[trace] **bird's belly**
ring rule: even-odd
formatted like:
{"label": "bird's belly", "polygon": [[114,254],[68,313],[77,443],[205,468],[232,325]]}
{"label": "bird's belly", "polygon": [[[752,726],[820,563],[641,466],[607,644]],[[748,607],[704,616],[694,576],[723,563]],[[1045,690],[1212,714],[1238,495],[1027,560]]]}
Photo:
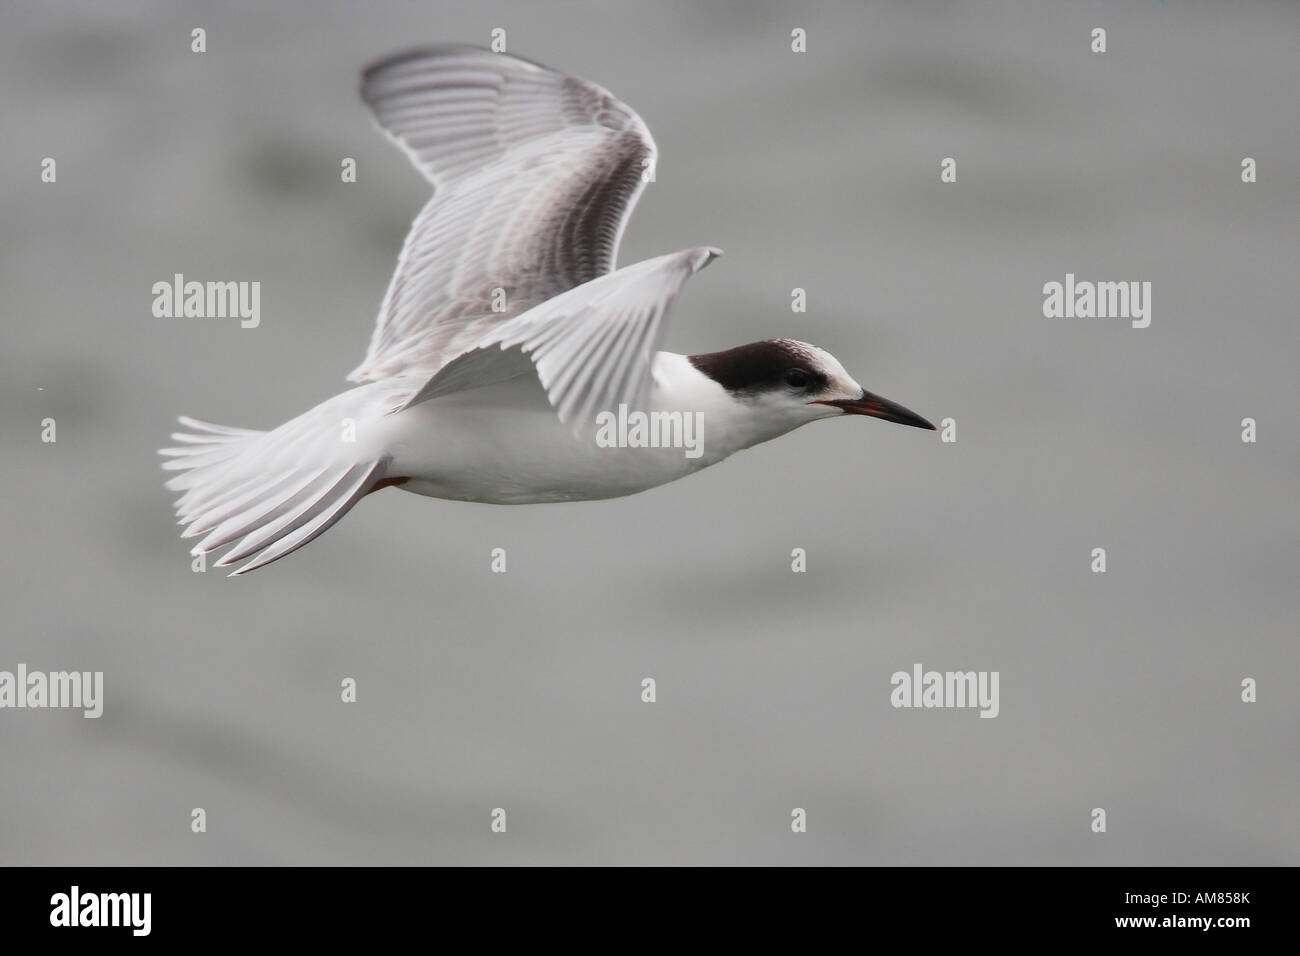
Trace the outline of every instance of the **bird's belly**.
{"label": "bird's belly", "polygon": [[689,457],[684,447],[630,447],[597,443],[595,425],[576,438],[569,427],[562,423],[534,382],[459,394],[433,400],[399,413],[398,435],[390,445],[393,456],[388,475],[410,479],[400,487],[415,493],[440,498],[503,504],[543,503],[599,499],[631,495],[680,478],[708,463],[701,456]]}

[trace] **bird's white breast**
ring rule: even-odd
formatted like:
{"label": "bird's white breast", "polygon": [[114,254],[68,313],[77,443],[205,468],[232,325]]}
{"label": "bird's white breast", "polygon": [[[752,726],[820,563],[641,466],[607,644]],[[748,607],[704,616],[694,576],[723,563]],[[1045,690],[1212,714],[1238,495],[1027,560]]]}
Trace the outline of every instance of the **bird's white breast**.
{"label": "bird's white breast", "polygon": [[410,477],[403,490],[441,498],[511,504],[600,499],[632,494],[681,478],[768,436],[756,434],[733,399],[716,383],[693,368],[685,356],[660,351],[655,358],[653,386],[646,409],[632,409],[628,412],[679,413],[698,425],[698,448],[603,446],[597,442],[598,424],[591,424],[577,437],[557,416],[535,375],[529,374],[489,386],[458,392],[413,406],[397,414],[391,426],[389,475]]}

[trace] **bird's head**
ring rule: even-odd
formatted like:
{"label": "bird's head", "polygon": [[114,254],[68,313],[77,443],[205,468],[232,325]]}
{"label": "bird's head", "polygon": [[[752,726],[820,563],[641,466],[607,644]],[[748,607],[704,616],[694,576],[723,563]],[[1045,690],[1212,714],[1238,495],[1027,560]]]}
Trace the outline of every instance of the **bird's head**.
{"label": "bird's head", "polygon": [[743,345],[726,351],[689,356],[692,365],[725,389],[732,398],[747,406],[754,417],[770,422],[777,434],[818,419],[855,415],[867,416],[905,425],[934,430],[932,424],[907,408],[867,391],[853,379],[833,355],[813,345],[790,339],[775,339]]}

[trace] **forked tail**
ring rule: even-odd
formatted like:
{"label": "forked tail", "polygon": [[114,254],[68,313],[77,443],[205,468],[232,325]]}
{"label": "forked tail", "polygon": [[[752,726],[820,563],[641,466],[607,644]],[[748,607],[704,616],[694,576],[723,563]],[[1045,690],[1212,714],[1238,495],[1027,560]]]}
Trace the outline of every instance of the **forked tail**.
{"label": "forked tail", "polygon": [[173,433],[177,446],[160,450],[166,458],[163,469],[180,472],[165,484],[168,489],[183,492],[175,504],[184,539],[204,535],[190,553],[197,555],[235,544],[214,566],[226,567],[250,558],[231,575],[241,575],[287,555],[322,534],[383,481],[388,458],[355,433],[366,424],[340,415],[337,397],[268,433],[222,426],[183,417],[178,420],[191,431]]}

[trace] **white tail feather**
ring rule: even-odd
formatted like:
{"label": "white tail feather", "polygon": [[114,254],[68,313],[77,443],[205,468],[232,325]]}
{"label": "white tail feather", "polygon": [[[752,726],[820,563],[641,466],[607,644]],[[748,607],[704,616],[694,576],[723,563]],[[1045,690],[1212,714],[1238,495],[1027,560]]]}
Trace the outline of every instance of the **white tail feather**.
{"label": "white tail feather", "polygon": [[248,562],[231,573],[234,577],[273,562],[311,541],[334,524],[383,478],[388,456],[375,452],[375,442],[341,441],[338,430],[341,419],[375,422],[376,410],[361,388],[322,404],[271,432],[232,428],[182,417],[179,422],[194,431],[173,433],[177,446],[161,450],[164,470],[179,472],[166,482],[167,488],[183,492],[175,504],[184,539],[205,535],[190,553],[197,555],[234,544],[215,566],[226,567],[248,558]]}

